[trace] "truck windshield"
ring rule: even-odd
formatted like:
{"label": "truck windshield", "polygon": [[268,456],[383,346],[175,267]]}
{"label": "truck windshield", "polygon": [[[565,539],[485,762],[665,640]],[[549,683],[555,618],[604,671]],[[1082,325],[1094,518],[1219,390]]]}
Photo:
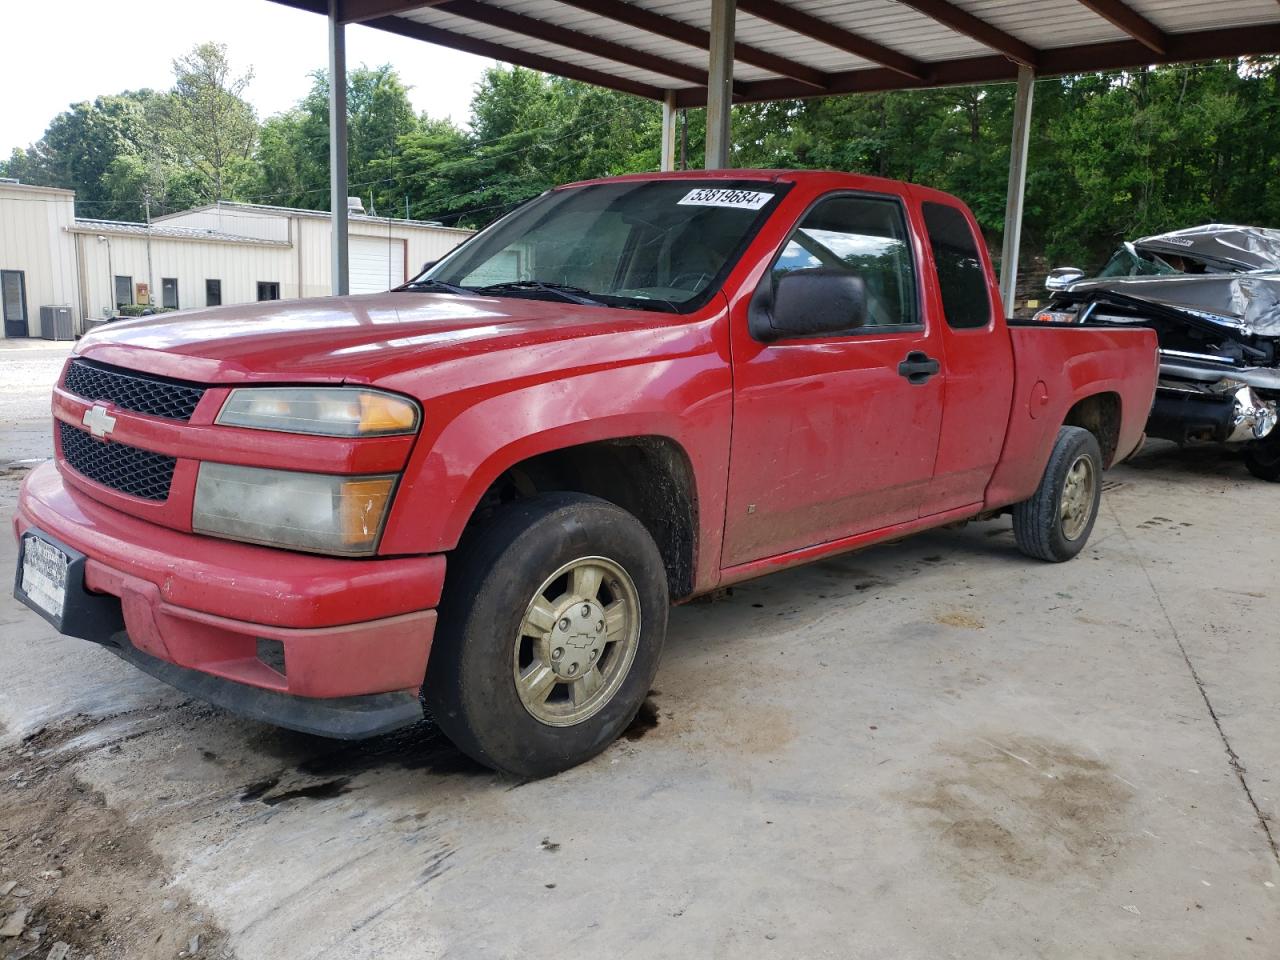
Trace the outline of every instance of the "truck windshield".
{"label": "truck windshield", "polygon": [[789,185],[769,181],[683,180],[645,180],[604,183],[550,191],[494,224],[408,284],[405,288],[448,293],[481,293],[677,312],[691,311],[708,301]]}
{"label": "truck windshield", "polygon": [[1098,278],[1105,278],[1173,275],[1182,272],[1157,255],[1149,253],[1141,253],[1129,245],[1125,245],[1114,254],[1098,275]]}

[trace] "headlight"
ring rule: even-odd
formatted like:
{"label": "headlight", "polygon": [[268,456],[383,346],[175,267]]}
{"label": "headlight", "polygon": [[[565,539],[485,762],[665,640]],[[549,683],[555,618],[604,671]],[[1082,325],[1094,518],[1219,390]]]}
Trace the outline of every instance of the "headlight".
{"label": "headlight", "polygon": [[196,532],[255,543],[327,554],[366,555],[375,552],[395,484],[396,476],[338,476],[246,467],[209,462],[199,465],[192,524]]}
{"label": "headlight", "polygon": [[1035,314],[1032,318],[1033,322],[1067,324],[1074,324],[1079,322],[1078,314],[1074,311],[1062,310],[1044,309]]}
{"label": "headlight", "polygon": [[294,433],[352,437],[410,434],[416,431],[419,421],[419,408],[413,401],[397,395],[375,390],[343,387],[297,388],[256,387],[232,390],[215,420],[218,424]]}

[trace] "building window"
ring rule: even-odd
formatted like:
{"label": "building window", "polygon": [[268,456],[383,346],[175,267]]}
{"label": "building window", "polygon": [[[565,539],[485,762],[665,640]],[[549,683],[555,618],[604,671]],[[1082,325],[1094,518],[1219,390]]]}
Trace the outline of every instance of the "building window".
{"label": "building window", "polygon": [[162,307],[170,309],[179,309],[179,299],[178,282],[176,278],[162,278]]}
{"label": "building window", "polygon": [[2,305],[4,337],[25,337],[29,334],[26,307],[24,271],[0,270],[0,301]]}
{"label": "building window", "polygon": [[221,284],[220,279],[206,279],[206,306],[218,306],[222,305]]}
{"label": "building window", "polygon": [[114,277],[114,293],[115,305],[117,309],[134,303],[134,294],[132,277],[128,276],[117,276]]}
{"label": "building window", "polygon": [[278,282],[258,282],[257,287],[257,300],[261,301],[280,300],[280,286]]}

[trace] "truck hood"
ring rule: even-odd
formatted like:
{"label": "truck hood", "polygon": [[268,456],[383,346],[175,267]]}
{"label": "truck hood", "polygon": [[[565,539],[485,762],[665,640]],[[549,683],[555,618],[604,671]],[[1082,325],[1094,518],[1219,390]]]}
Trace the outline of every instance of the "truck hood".
{"label": "truck hood", "polygon": [[1137,249],[1159,255],[1172,255],[1189,256],[1209,261],[1220,268],[1246,272],[1260,270],[1280,270],[1280,231],[1260,227],[1219,224],[1206,224],[1194,227],[1139,239],[1133,243]]}
{"label": "truck hood", "polygon": [[1280,273],[1253,274],[1177,275],[1157,277],[1124,277],[1097,279],[1078,282],[1069,287],[1071,294],[1083,296],[1096,291],[1112,292],[1167,307],[1192,312],[1199,317],[1235,331],[1258,337],[1280,337]]}
{"label": "truck hood", "polygon": [[[247,304],[111,323],[82,338],[75,352],[88,358],[169,377],[211,384],[255,382],[376,382],[431,365],[502,351],[544,354],[555,345],[608,335],[610,341],[631,339],[616,334],[681,324],[689,318],[670,314],[506,297],[466,296],[412,292],[393,292],[380,294]],[[573,359],[561,356],[553,368]]]}

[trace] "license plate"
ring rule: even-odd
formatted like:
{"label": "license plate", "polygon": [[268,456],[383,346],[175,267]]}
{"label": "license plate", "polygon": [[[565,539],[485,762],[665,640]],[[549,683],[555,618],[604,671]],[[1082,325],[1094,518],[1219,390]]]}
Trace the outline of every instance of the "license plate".
{"label": "license plate", "polygon": [[63,616],[66,600],[69,567],[71,559],[63,550],[40,538],[29,534],[23,537],[21,567],[19,586],[27,602],[55,622],[60,622]]}

